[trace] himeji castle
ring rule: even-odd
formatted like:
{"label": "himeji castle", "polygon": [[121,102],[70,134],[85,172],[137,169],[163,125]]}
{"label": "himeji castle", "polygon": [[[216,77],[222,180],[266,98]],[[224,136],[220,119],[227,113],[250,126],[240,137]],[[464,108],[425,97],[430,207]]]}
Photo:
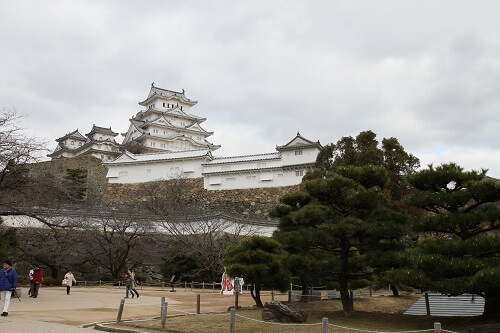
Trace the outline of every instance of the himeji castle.
{"label": "himeji castle", "polygon": [[202,149],[208,149],[212,151],[221,147],[217,145],[214,145],[205,139],[214,133],[203,129],[200,124],[206,120],[205,118],[190,114],[190,108],[197,104],[197,101],[192,101],[185,96],[184,90],[181,92],[167,90],[155,87],[153,83],[146,99],[138,104],[146,108],[146,109],[139,112],[130,120],[130,125],[123,142],[124,145],[130,142],[134,141],[145,147],[147,152],[160,152],[164,151],[175,152]]}
{"label": "himeji castle", "polygon": [[[158,88],[152,84],[147,98],[139,104],[143,109],[130,119],[130,124],[127,132],[123,134],[122,152],[115,158],[100,157],[108,169],[107,178],[109,183],[139,183],[180,178],[203,178],[204,188],[210,190],[223,190],[288,186],[299,184],[307,170],[312,167],[322,146],[318,141],[310,141],[298,133],[288,143],[277,146],[275,152],[251,155],[220,157],[214,155],[214,151],[222,146],[211,143],[206,139],[214,133],[204,130],[200,124],[207,119],[191,113],[191,108],[198,103],[187,98],[184,90],[180,92]],[[135,154],[123,148],[133,144],[141,148],[141,153]],[[71,132],[71,138],[77,137],[75,132]],[[59,157],[71,157],[63,154]],[[69,140],[68,134],[64,140]]]}
{"label": "himeji castle", "polygon": [[84,136],[80,133],[78,129],[63,136],[57,139],[58,144],[53,153],[46,155],[54,159],[75,157],[81,155],[90,155],[99,158],[104,161],[114,159],[121,154],[120,145],[113,139],[119,134],[114,132],[109,128],[100,127],[93,125],[91,131]]}

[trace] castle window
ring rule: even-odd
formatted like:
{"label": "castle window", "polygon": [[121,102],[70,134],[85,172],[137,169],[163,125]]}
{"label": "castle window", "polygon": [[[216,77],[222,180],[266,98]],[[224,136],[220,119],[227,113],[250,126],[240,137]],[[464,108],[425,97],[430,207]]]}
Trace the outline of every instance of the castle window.
{"label": "castle window", "polygon": [[167,106],[166,105],[166,103],[163,103],[163,107]]}
{"label": "castle window", "polygon": [[167,104],[167,108],[170,108],[170,104]]}
{"label": "castle window", "polygon": [[303,176],[303,170],[299,170],[301,171],[295,171],[295,175],[298,177]]}
{"label": "castle window", "polygon": [[261,167],[265,167],[268,165],[265,163],[257,163],[257,167],[259,168]]}
{"label": "castle window", "polygon": [[295,153],[295,155],[302,155],[303,153],[303,151],[301,150],[296,150]]}
{"label": "castle window", "polygon": [[226,178],[227,183],[228,182],[232,182],[236,181],[236,178],[234,177],[228,177],[230,178]]}
{"label": "castle window", "polygon": [[283,174],[278,174],[278,178],[283,178]]}
{"label": "castle window", "polygon": [[74,141],[71,141],[71,145],[74,145]]}
{"label": "castle window", "polygon": [[246,180],[256,180],[256,176],[246,176]]}
{"label": "castle window", "polygon": [[180,109],[183,110],[183,107],[181,105]]}
{"label": "castle window", "polygon": [[124,177],[128,176],[128,171],[120,171],[119,173],[119,177]]}

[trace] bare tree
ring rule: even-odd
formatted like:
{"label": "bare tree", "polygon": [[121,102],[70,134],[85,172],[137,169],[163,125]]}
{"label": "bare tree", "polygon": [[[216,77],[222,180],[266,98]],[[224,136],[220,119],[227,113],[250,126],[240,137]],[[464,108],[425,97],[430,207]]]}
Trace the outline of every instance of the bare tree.
{"label": "bare tree", "polygon": [[84,254],[90,262],[104,269],[109,272],[113,279],[118,279],[124,271],[127,265],[133,266],[132,257],[134,251],[141,251],[141,238],[146,237],[146,233],[151,230],[150,224],[137,216],[126,207],[114,208],[108,207],[107,212],[101,212],[98,216],[92,215],[81,220],[79,228],[83,231],[80,241],[83,246]]}
{"label": "bare tree", "polygon": [[[199,268],[193,271],[193,277],[208,274],[213,281],[223,271],[222,260],[225,254],[225,248],[230,245],[235,245],[244,237],[255,234],[257,227],[245,223],[246,221],[216,212],[204,211],[197,202],[192,201],[189,195],[190,186],[186,179],[178,177],[165,182],[153,182],[148,184],[140,195],[142,206],[146,213],[151,214],[159,233],[169,235],[171,243],[165,249],[166,261],[183,257],[195,259]],[[176,253],[167,253],[168,249],[174,249]]]}
{"label": "bare tree", "polygon": [[18,210],[22,203],[33,194],[31,190],[34,181],[30,176],[26,164],[37,161],[41,153],[45,151],[44,144],[45,143],[34,137],[30,137],[24,134],[20,122],[21,117],[14,108],[7,108],[0,111],[0,216],[9,215],[6,213]]}

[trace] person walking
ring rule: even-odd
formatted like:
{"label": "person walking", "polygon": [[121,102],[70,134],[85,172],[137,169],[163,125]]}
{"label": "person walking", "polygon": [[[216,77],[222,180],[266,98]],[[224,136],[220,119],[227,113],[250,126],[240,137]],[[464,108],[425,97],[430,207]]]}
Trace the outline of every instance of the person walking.
{"label": "person walking", "polygon": [[67,295],[70,295],[70,290],[73,283],[76,285],[76,280],[74,277],[74,276],[71,271],[68,271],[65,275],[62,283],[64,284],[62,285],[66,285],[66,291]]}
{"label": "person walking", "polygon": [[129,290],[133,299],[134,297],[134,293],[132,291],[132,281],[130,275],[128,273],[124,275],[124,278],[126,290],[126,294],[125,298],[129,298]]}
{"label": "person walking", "polygon": [[30,287],[28,293],[28,295],[32,295],[34,294],[34,290],[35,286],[33,282],[33,276],[36,265],[37,264],[33,264],[32,267],[32,268],[29,272],[28,276],[29,276],[30,283]]}
{"label": "person walking", "polygon": [[7,259],[3,263],[2,268],[2,272],[0,275],[0,296],[2,307],[2,311],[1,316],[8,316],[8,310],[10,302],[11,294],[16,289],[17,285],[17,274],[16,270],[12,266],[11,261]]}
{"label": "person walking", "polygon": [[43,274],[41,268],[37,265],[36,264],[33,275],[33,279],[32,281],[34,285],[34,289],[30,297],[35,298],[39,297],[38,296],[40,285],[43,280]]}
{"label": "person walking", "polygon": [[139,294],[136,289],[136,288],[135,272],[129,269],[128,272],[128,276],[129,274],[132,283],[132,287],[131,290],[136,294],[137,298],[139,298]]}

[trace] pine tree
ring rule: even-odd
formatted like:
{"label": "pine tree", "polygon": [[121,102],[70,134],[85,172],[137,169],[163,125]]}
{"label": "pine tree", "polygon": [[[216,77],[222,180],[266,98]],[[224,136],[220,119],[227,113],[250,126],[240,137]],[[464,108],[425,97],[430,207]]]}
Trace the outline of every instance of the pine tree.
{"label": "pine tree", "polygon": [[270,238],[261,236],[253,236],[244,239],[238,244],[234,246],[230,246],[227,251],[227,255],[224,261],[228,275],[235,277],[243,277],[246,283],[251,285],[251,295],[258,307],[262,308],[263,306],[260,294],[261,289],[265,286],[269,288],[274,288],[284,291],[289,281],[289,274],[284,270],[281,262],[283,254],[282,246],[276,241]]}
{"label": "pine tree", "polygon": [[327,265],[333,279],[339,287],[344,311],[349,312],[353,310],[353,301],[349,293],[349,287],[356,283],[370,278],[392,264],[396,253],[402,248],[399,240],[403,234],[404,218],[387,207],[388,201],[383,191],[388,181],[387,173],[384,168],[369,165],[340,167],[322,177],[302,182],[301,191],[282,198],[283,205],[274,208],[272,215],[282,218],[277,235],[281,240],[294,232],[295,241],[302,239],[301,247],[317,251],[316,255]]}
{"label": "pine tree", "polygon": [[399,270],[399,278],[409,285],[426,290],[431,290],[453,295],[468,293],[484,296],[485,300],[484,317],[500,319],[500,181],[485,177],[486,170],[466,172],[456,164],[450,163],[435,168],[431,166],[409,177],[409,182],[418,190],[408,197],[408,203],[421,209],[424,213],[416,216],[413,224],[414,230],[421,233],[421,239],[416,246],[408,251],[410,268],[403,272]]}

